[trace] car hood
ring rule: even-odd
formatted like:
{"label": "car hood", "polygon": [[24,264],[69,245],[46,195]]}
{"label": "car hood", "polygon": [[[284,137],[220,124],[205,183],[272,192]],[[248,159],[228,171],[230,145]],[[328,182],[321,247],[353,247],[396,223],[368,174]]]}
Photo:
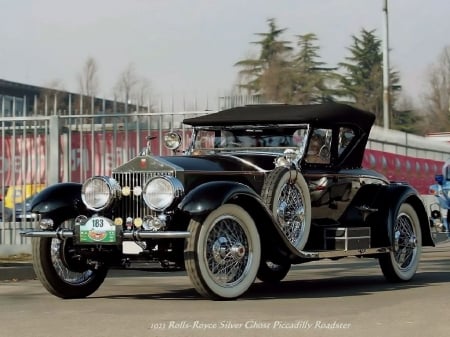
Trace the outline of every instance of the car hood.
{"label": "car hood", "polygon": [[113,170],[113,173],[146,172],[188,172],[192,171],[199,172],[249,172],[263,172],[274,169],[274,161],[277,156],[277,154],[247,153],[226,153],[190,156],[167,156],[163,157],[157,156],[139,156],[120,166]]}
{"label": "car hood", "polygon": [[273,154],[247,153],[222,153],[218,154],[214,154],[193,156],[182,156],[164,157],[165,160],[181,168],[185,171],[221,171],[231,172],[248,171],[258,171],[265,172],[265,171],[274,169],[274,161],[277,155]]}
{"label": "car hood", "polygon": [[157,157],[159,156],[139,156],[131,160],[125,164],[113,170],[113,177],[120,183],[125,181],[129,184],[130,174],[134,174],[135,184],[142,184],[144,180],[160,175],[172,175],[177,177],[183,184],[186,192],[199,185],[210,181],[221,180],[234,181],[250,185],[257,191],[261,189],[265,173],[274,168],[274,161],[277,156],[276,154],[234,153],[209,154],[208,155]]}

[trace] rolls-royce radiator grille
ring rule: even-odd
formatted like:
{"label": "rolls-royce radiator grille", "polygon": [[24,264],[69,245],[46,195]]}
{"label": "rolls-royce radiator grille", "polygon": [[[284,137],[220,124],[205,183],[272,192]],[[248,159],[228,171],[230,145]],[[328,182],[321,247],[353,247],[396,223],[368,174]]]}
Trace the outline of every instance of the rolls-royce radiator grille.
{"label": "rolls-royce radiator grille", "polygon": [[145,204],[142,193],[134,193],[140,190],[135,187],[139,187],[142,192],[147,181],[151,178],[157,176],[173,176],[174,172],[166,171],[165,172],[159,171],[145,172],[139,171],[141,172],[117,172],[113,173],[113,178],[121,185],[122,191],[125,187],[129,187],[130,191],[129,195],[122,195],[122,198],[114,208],[114,217],[121,217],[125,219],[129,217],[134,219],[138,217],[142,218],[153,213]]}

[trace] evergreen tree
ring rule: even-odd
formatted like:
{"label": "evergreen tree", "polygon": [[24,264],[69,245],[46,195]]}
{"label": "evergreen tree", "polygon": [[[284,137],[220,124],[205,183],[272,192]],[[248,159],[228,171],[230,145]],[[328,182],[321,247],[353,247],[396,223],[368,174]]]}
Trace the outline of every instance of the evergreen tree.
{"label": "evergreen tree", "polygon": [[289,45],[289,41],[280,40],[280,37],[286,29],[278,29],[274,18],[268,19],[269,31],[266,33],[256,33],[263,39],[251,43],[261,46],[260,54],[258,59],[244,59],[234,65],[243,69],[238,72],[243,82],[239,84],[239,88],[246,90],[248,95],[253,95],[258,94],[269,100],[276,101],[280,100],[286,87],[286,83],[287,75],[286,71],[287,59],[289,53],[292,49]]}
{"label": "evergreen tree", "polygon": [[327,84],[331,82],[333,77],[332,68],[328,68],[324,67],[325,63],[318,60],[320,58],[318,52],[320,48],[315,44],[318,40],[317,36],[313,33],[302,35],[297,35],[299,50],[295,56],[291,64],[292,74],[292,83],[293,85],[291,93],[293,102],[303,104],[307,104],[333,100],[332,96],[333,92],[329,89]]}
{"label": "evergreen tree", "polygon": [[[362,29],[360,37],[352,36],[353,43],[349,49],[351,56],[346,57],[347,62],[343,62],[339,64],[347,72],[341,78],[341,83],[342,95],[351,102],[360,108],[374,112],[377,117],[377,124],[381,124],[383,120],[383,57],[381,49],[381,41],[374,35],[374,31],[369,31]],[[398,85],[399,77],[396,72],[390,72],[390,94],[391,92],[390,110],[392,112],[396,97],[395,92],[401,89]]]}
{"label": "evergreen tree", "polygon": [[393,111],[392,122],[391,128],[394,129],[409,133],[418,134],[422,134],[422,131],[418,123],[422,122],[422,118],[413,110],[397,110],[397,109]]}

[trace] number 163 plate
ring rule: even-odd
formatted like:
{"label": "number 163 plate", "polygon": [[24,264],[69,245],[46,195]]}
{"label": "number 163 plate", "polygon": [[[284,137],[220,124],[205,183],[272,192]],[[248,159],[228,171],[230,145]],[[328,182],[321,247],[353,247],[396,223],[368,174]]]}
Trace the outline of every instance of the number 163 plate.
{"label": "number 163 plate", "polygon": [[89,219],[86,223],[80,225],[80,243],[105,243],[110,244],[116,242],[116,227],[110,219],[102,217],[94,217]]}

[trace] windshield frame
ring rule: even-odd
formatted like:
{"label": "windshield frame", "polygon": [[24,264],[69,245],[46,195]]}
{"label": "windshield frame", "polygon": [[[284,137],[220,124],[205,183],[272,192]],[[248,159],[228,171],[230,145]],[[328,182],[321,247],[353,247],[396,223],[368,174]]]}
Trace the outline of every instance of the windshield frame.
{"label": "windshield frame", "polygon": [[[295,151],[298,157],[302,157],[305,151],[310,131],[310,124],[271,124],[269,125],[243,125],[221,126],[194,126],[190,144],[186,152],[188,155],[238,152],[275,153],[282,153],[287,150]],[[279,146],[275,145],[260,144],[256,144],[256,140],[267,140],[274,143],[278,142],[282,144],[280,140],[283,136],[286,141],[286,145]],[[205,147],[205,141],[201,146],[204,135],[204,132],[214,132],[209,141],[209,145]],[[236,137],[236,142],[225,143],[221,144],[225,137],[227,132],[229,137]],[[255,143],[244,145],[242,141],[246,138],[250,141],[255,141]]]}

